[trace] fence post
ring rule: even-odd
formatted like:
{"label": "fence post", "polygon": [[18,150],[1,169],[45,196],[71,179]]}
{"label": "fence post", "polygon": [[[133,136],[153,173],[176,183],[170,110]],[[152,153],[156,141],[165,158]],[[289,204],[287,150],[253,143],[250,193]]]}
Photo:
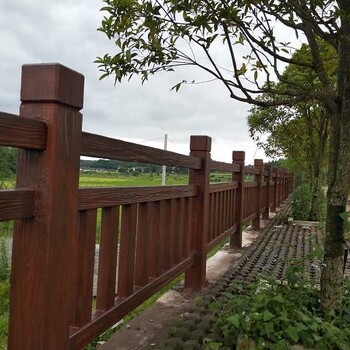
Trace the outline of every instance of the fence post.
{"label": "fence post", "polygon": [[278,169],[274,167],[273,169],[272,167],[272,171],[275,175],[274,180],[274,185],[273,198],[274,196],[273,204],[271,208],[272,211],[275,212],[276,212],[277,208],[278,194]]}
{"label": "fence post", "polygon": [[256,215],[255,219],[252,220],[252,228],[256,230],[260,229],[261,208],[262,206],[262,186],[264,167],[263,160],[261,159],[255,159],[254,161],[254,165],[255,169],[258,169],[259,173],[254,175],[254,179],[257,183],[257,194],[256,211]]}
{"label": "fence post", "polygon": [[189,173],[189,183],[198,186],[198,192],[197,196],[193,198],[191,217],[191,231],[190,236],[191,243],[191,248],[195,253],[195,265],[185,273],[185,287],[197,290],[201,288],[205,282],[206,278],[206,264],[209,214],[209,196],[210,174],[210,164],[211,138],[207,136],[191,136],[190,147],[190,155],[200,158],[202,166],[200,170],[191,169]]}
{"label": "fence post", "polygon": [[238,187],[236,191],[235,216],[236,230],[234,234],[230,238],[230,248],[242,248],[242,230],[243,232],[242,224],[244,212],[244,185],[245,175],[244,171],[245,159],[245,151],[232,151],[232,163],[240,166],[240,173],[232,173],[232,180],[238,182]]}
{"label": "fence post", "polygon": [[270,191],[271,173],[271,166],[269,165],[265,165],[264,170],[268,170],[268,174],[266,180],[266,197],[264,198],[265,200],[265,209],[262,214],[262,219],[266,220],[269,219],[270,201]]}
{"label": "fence post", "polygon": [[22,72],[21,101],[20,117],[39,120],[47,123],[47,147],[45,151],[23,150],[19,152],[17,175],[17,187],[33,188],[36,192],[36,204],[35,217],[16,222],[14,232],[11,283],[8,350],[69,350],[69,326],[72,314],[74,293],[76,240],[77,236],[77,207],[82,117],[79,111],[83,106],[84,76],[59,64],[38,64],[36,65],[23,65]]}
{"label": "fence post", "polygon": [[280,187],[280,198],[279,200],[280,204],[283,204],[284,200],[284,183],[285,177],[284,175],[285,173],[283,169],[281,169],[280,172],[280,179],[281,177],[280,182],[281,182]]}

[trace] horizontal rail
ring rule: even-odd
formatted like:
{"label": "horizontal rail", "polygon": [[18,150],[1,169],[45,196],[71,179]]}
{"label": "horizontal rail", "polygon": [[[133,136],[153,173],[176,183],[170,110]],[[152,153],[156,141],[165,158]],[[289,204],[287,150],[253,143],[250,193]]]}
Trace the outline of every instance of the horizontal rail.
{"label": "horizontal rail", "polygon": [[146,187],[115,187],[93,188],[79,188],[78,210],[83,210],[106,207],[111,207],[117,205],[123,205],[143,202],[156,201],[168,199],[190,197],[196,196],[198,189],[196,185],[185,185],[181,186],[168,186]]}
{"label": "horizontal rail", "polygon": [[242,220],[242,223],[246,223],[253,220],[255,217],[256,219],[257,214],[256,212],[247,217]]}
{"label": "horizontal rail", "polygon": [[192,267],[195,260],[194,255],[191,256],[145,286],[141,288],[128,297],[122,300],[112,308],[105,312],[96,311],[92,322],[80,329],[76,329],[72,328],[73,333],[70,338],[70,349],[75,350],[80,349],[87,345],[91,340],[92,338],[96,337],[104,331],[115,324],[118,321],[155,293],[179,275]]}
{"label": "horizontal rail", "polygon": [[256,174],[260,174],[260,172],[261,170],[257,168],[250,166],[245,166],[244,169],[244,173],[247,174],[253,175]]}
{"label": "horizontal rail", "polygon": [[208,252],[221,242],[223,240],[228,237],[232,234],[235,233],[237,228],[235,224],[227,230],[221,234],[213,240],[207,244],[207,252]]}
{"label": "horizontal rail", "polygon": [[24,219],[29,218],[34,216],[34,209],[35,191],[22,189],[23,190],[0,190],[0,221],[20,219]]}
{"label": "horizontal rail", "polygon": [[83,132],[82,135],[82,140],[81,155],[86,156],[112,159],[119,160],[130,161],[163,165],[183,167],[195,169],[201,169],[201,160],[196,157],[184,155],[147,146],[140,145],[116,139],[114,139],[99,135]]}
{"label": "horizontal rail", "polygon": [[210,165],[210,169],[212,170],[232,172],[239,172],[240,170],[240,166],[236,164],[233,164],[211,160]]}
{"label": "horizontal rail", "polygon": [[233,182],[224,183],[210,184],[209,193],[221,192],[222,191],[234,189],[238,188],[238,182],[236,181],[231,181]]}
{"label": "horizontal rail", "polygon": [[254,181],[250,182],[245,182],[244,184],[244,188],[254,187],[258,186],[258,182]]}
{"label": "horizontal rail", "polygon": [[6,146],[22,148],[28,149],[45,150],[47,141],[47,127],[45,123],[38,121],[20,117],[15,115],[2,112],[0,112],[0,146]]}

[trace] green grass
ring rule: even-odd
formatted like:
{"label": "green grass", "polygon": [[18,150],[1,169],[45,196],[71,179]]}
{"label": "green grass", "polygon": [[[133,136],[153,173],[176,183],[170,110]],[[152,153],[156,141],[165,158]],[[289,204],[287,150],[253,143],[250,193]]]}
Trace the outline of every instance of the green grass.
{"label": "green grass", "polygon": [[[81,172],[79,182],[80,187],[103,187],[118,186],[122,187],[143,186],[161,186],[161,175],[145,173],[136,175],[128,174],[126,175],[117,173],[105,172]],[[166,185],[187,185],[189,180],[188,174],[167,174],[166,181]],[[212,173],[210,178],[211,183],[223,182],[227,182],[231,180],[231,174],[223,173]]]}
{"label": "green grass", "polygon": [[[154,174],[127,175],[122,175],[117,173],[113,173],[103,172],[99,173],[81,173],[79,183],[81,187],[103,187],[118,186],[122,187],[143,186],[161,186],[161,176]],[[188,184],[188,175],[184,174],[168,174],[166,180],[166,185],[183,185]]]}

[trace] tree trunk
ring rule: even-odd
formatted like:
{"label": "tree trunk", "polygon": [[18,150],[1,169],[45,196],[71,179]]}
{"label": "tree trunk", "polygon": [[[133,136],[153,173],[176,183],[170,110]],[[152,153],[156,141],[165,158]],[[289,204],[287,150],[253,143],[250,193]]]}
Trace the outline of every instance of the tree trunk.
{"label": "tree trunk", "polygon": [[325,153],[329,135],[329,117],[323,108],[318,108],[316,109],[308,109],[305,113],[307,127],[310,140],[309,150],[310,152],[308,161],[310,164],[311,170],[309,176],[310,176],[311,190],[311,206],[309,216],[309,220],[314,221],[321,221],[321,214],[322,202],[324,198],[322,194],[323,181],[322,176],[322,171],[325,161]]}
{"label": "tree trunk", "polygon": [[350,148],[350,99],[347,101],[343,100],[341,113],[332,116],[330,143],[330,148],[328,178],[327,205],[327,213],[324,263],[321,278],[321,302],[322,308],[325,314],[329,314],[331,311],[339,309],[341,303],[343,276],[345,237],[345,227],[344,222],[340,215],[346,211],[346,204],[349,190]]}
{"label": "tree trunk", "polygon": [[327,214],[324,265],[322,272],[321,281],[321,305],[324,313],[328,314],[339,309],[341,303],[344,259],[345,237],[345,227],[344,222],[339,214],[345,212],[350,182],[350,54],[350,2],[345,0],[337,2],[341,11],[341,31],[342,35],[338,37],[338,59],[337,82],[337,110],[330,111],[331,115],[331,129],[330,146],[327,202]]}
{"label": "tree trunk", "polygon": [[322,183],[321,174],[319,173],[315,178],[312,185],[311,190],[312,195],[311,200],[311,207],[309,216],[309,220],[314,221],[320,221],[321,207],[321,203],[322,197],[321,193],[322,189]]}

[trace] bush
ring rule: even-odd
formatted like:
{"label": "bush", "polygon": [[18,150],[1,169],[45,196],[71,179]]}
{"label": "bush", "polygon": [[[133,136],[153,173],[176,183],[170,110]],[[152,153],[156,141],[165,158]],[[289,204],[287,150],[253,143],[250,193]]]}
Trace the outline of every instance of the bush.
{"label": "bush", "polygon": [[310,187],[308,184],[302,184],[294,190],[293,194],[292,203],[292,213],[293,219],[298,220],[309,220],[309,215],[310,215],[312,195]]}
{"label": "bush", "polygon": [[292,266],[288,269],[286,280],[278,281],[267,278],[252,286],[245,292],[240,288],[233,294],[226,296],[230,299],[219,314],[211,334],[218,335],[217,339],[206,339],[211,349],[229,349],[284,350],[291,349],[293,344],[300,344],[308,349],[331,350],[348,350],[350,342],[350,319],[349,315],[350,307],[350,283],[346,282],[344,288],[345,289],[342,312],[329,318],[325,318],[320,312],[319,295],[319,289],[316,285],[305,279],[303,269],[299,266]]}

